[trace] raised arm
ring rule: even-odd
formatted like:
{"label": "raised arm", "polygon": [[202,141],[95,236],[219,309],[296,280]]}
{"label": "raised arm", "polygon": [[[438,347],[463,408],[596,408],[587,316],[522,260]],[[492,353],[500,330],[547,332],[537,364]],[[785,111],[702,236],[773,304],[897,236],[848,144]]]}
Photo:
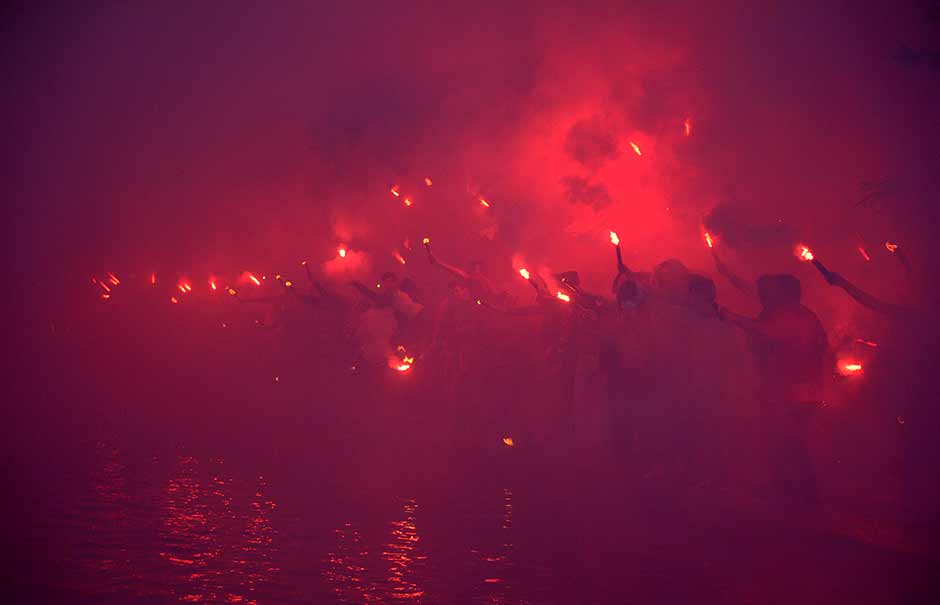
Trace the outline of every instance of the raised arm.
{"label": "raised arm", "polygon": [[863,306],[878,313],[898,319],[905,319],[909,318],[914,314],[914,310],[910,308],[890,303],[883,302],[872,295],[862,290],[837,273],[831,273],[832,285],[842,288],[850,296]]}
{"label": "raised arm", "polygon": [[719,257],[716,251],[712,247],[711,252],[718,273],[724,277],[738,290],[750,296],[756,296],[757,293],[755,285],[749,281],[742,278],[731,271]]}
{"label": "raised arm", "polygon": [[462,269],[439,260],[436,256],[429,252],[429,257],[432,264],[439,266],[451,274],[464,280],[468,278],[468,274]]}
{"label": "raised arm", "polygon": [[367,297],[370,301],[377,304],[381,303],[381,299],[380,295],[370,288],[357,281],[352,281],[351,284],[354,287],[362,294]]}

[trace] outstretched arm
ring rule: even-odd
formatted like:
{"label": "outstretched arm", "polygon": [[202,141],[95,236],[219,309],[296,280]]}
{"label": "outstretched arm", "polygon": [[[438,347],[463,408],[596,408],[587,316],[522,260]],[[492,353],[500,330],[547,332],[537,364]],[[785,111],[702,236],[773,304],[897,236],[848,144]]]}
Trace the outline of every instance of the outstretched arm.
{"label": "outstretched arm", "polygon": [[878,313],[900,319],[908,317],[912,314],[912,309],[898,305],[884,302],[878,299],[872,295],[862,290],[839,274],[835,273],[831,273],[832,285],[842,288],[850,296],[863,306]]}
{"label": "outstretched arm", "polygon": [[711,251],[718,273],[724,277],[738,290],[751,296],[756,296],[756,288],[752,283],[742,278],[731,271],[720,259],[713,247]]}
{"label": "outstretched arm", "polygon": [[468,275],[465,271],[453,265],[441,261],[429,251],[429,256],[431,263],[439,266],[456,277],[463,279],[467,279]]}
{"label": "outstretched arm", "polygon": [[377,304],[381,302],[380,296],[373,290],[357,281],[352,281],[351,284],[354,287],[362,294],[367,297],[370,301]]}

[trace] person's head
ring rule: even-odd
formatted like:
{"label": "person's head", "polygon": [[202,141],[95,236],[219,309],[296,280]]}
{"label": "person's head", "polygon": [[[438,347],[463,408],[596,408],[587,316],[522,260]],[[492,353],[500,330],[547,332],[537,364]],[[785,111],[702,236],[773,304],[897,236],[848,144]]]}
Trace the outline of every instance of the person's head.
{"label": "person's head", "polygon": [[688,302],[689,306],[705,316],[712,316],[715,312],[716,288],[714,282],[710,279],[701,275],[695,274],[689,275],[688,292]]}
{"label": "person's head", "polygon": [[383,290],[388,291],[395,291],[400,288],[400,283],[398,277],[395,273],[391,272],[385,272],[381,277],[381,285]]}
{"label": "person's head", "polygon": [[801,299],[801,283],[797,278],[789,274],[761,275],[757,281],[757,289],[759,298],[763,307],[769,309],[799,303]]}
{"label": "person's head", "polygon": [[642,292],[638,284],[633,279],[626,279],[621,281],[616,293],[618,307],[622,310],[633,309],[639,306],[642,301]]}
{"label": "person's head", "polygon": [[659,296],[672,303],[677,304],[684,303],[688,293],[689,271],[681,261],[674,259],[669,259],[658,264],[654,269],[652,283],[653,287]]}
{"label": "person's head", "polygon": [[451,297],[461,300],[469,300],[469,292],[464,284],[456,281],[448,282],[448,292]]}

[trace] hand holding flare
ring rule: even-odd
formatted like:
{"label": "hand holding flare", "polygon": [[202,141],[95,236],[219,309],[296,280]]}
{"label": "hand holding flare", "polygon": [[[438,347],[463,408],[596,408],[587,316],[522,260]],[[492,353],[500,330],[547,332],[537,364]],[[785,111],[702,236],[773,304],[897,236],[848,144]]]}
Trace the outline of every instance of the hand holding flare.
{"label": "hand holding flare", "polygon": [[796,254],[803,262],[808,261],[812,263],[821,274],[829,285],[833,285],[834,281],[833,273],[826,268],[814,255],[810,249],[803,245],[797,247]]}
{"label": "hand holding flare", "polygon": [[422,242],[425,248],[429,261],[433,264],[436,262],[431,251],[430,246],[430,237],[424,237]]}
{"label": "hand holding flare", "polygon": [[616,257],[617,261],[618,272],[621,273],[627,272],[627,268],[623,262],[619,236],[616,232],[610,230],[610,239],[611,243],[615,248]]}

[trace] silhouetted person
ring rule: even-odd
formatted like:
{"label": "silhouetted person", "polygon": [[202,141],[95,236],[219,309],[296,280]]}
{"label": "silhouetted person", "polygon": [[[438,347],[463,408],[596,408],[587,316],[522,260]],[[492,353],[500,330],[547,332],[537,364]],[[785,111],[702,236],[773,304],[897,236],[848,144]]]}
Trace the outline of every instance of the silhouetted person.
{"label": "silhouetted person", "polygon": [[759,396],[764,427],[770,450],[770,465],[778,497],[793,503],[810,506],[818,505],[818,494],[806,441],[809,422],[814,409],[820,403],[822,383],[827,359],[828,345],[826,334],[818,317],[801,303],[801,284],[793,275],[763,275],[757,281],[756,288],[762,309],[757,318],[749,318],[719,307],[719,317],[743,329],[750,337],[761,377]]}

